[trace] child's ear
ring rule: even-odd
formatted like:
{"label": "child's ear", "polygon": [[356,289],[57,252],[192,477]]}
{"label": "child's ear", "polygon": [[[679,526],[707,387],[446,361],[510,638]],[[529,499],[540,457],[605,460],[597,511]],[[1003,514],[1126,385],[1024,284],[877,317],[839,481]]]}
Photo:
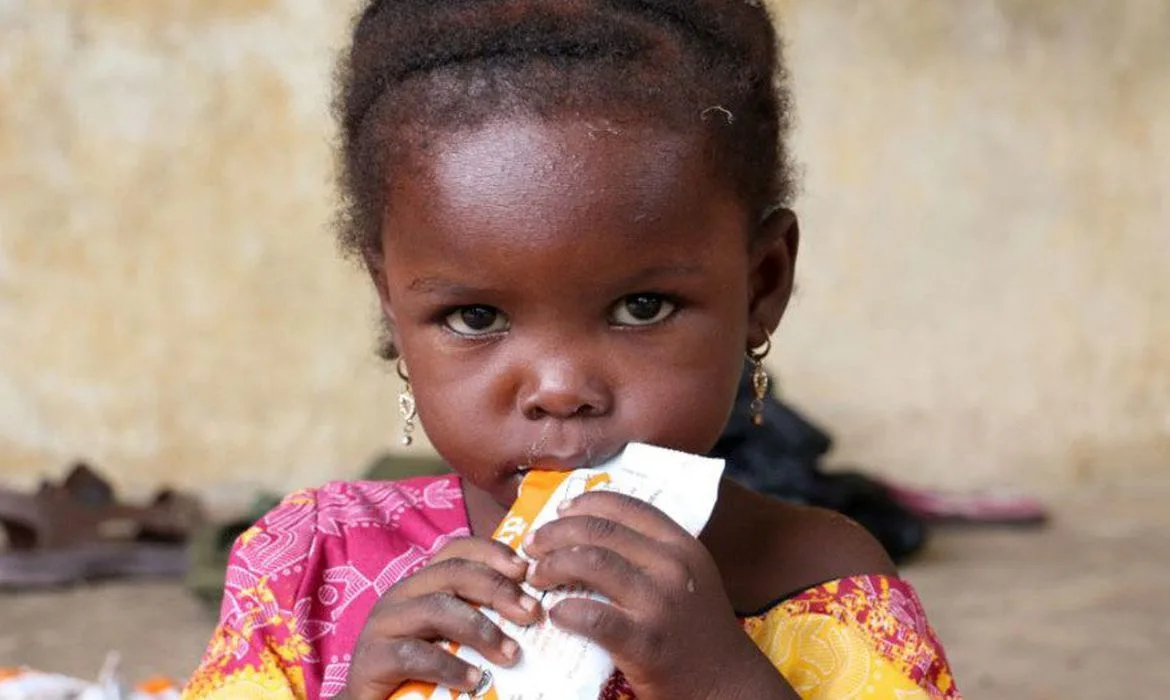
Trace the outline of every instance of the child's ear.
{"label": "child's ear", "polygon": [[777,327],[787,307],[794,285],[794,268],[799,246],[799,226],[795,214],[787,208],[777,208],[769,213],[761,223],[751,248],[751,298],[749,302],[749,343],[752,348],[763,345],[766,339]]}

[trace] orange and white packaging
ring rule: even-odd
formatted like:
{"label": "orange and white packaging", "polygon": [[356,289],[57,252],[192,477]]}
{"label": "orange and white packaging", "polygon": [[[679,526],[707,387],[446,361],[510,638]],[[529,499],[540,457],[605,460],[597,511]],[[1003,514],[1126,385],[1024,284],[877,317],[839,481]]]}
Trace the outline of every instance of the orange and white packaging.
{"label": "orange and white packaging", "polygon": [[[533,471],[525,476],[515,503],[492,537],[508,545],[527,559],[522,543],[526,535],[558,517],[557,506],[588,491],[607,490],[621,493],[652,504],[696,537],[708,521],[713,510],[724,465],[723,461],[632,442],[616,457],[602,466],[568,471]],[[470,648],[450,645],[456,656],[483,670],[483,681],[473,693],[463,693],[424,683],[408,683],[397,690],[390,700],[469,700],[474,697],[489,700],[596,700],[615,667],[608,653],[588,639],[560,630],[545,617],[541,622],[523,628],[484,608],[483,613],[521,646],[520,662],[512,668],[497,667]],[[523,584],[525,592],[539,600],[546,611],[569,597],[586,597],[603,600],[603,596],[575,589],[540,591]]]}

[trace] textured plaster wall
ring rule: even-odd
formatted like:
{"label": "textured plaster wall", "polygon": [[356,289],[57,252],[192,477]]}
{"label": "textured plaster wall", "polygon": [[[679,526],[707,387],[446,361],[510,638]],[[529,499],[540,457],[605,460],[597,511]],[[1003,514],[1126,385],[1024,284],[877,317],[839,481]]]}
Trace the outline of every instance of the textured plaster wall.
{"label": "textured plaster wall", "polygon": [[[779,338],[775,361],[789,396],[839,435],[839,458],[879,465],[892,474],[939,485],[1050,484],[1154,474],[1170,465],[1170,140],[1170,0],[939,3],[926,1],[787,0],[776,3],[786,18],[800,119],[796,143],[806,173],[799,207],[805,233],[799,297]],[[0,0],[0,475],[23,485],[78,455],[93,458],[130,493],[165,479],[238,504],[255,484],[285,489],[355,472],[365,458],[396,439],[395,380],[371,355],[374,307],[358,271],[336,259],[331,238],[329,75],[354,3],[296,0]]]}
{"label": "textured plaster wall", "polygon": [[1164,0],[1092,1],[979,0],[968,2],[810,0],[786,3],[800,125],[798,145],[807,169],[802,211],[806,235],[802,294],[783,339],[783,366],[791,394],[841,434],[842,459],[878,464],[918,479],[951,483],[1060,483],[1170,472],[1170,3]]}

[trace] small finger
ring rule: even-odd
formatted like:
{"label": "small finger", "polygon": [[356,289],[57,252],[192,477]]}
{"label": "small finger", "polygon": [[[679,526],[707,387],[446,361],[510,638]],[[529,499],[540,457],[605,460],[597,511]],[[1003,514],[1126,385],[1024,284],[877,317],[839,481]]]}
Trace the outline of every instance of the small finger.
{"label": "small finger", "polygon": [[588,598],[570,598],[559,603],[550,609],[549,618],[557,627],[592,640],[615,656],[629,656],[626,652],[629,646],[636,643],[639,630],[631,617],[617,606]]}
{"label": "small finger", "polygon": [[590,515],[614,521],[642,534],[652,540],[663,542],[685,542],[693,539],[689,533],[659,509],[641,500],[622,494],[610,491],[599,490],[587,492],[565,503],[560,507],[559,512],[562,517],[573,515]]}
{"label": "small finger", "polygon": [[619,552],[632,563],[645,568],[654,568],[660,559],[670,554],[667,548],[638,531],[616,521],[592,515],[572,515],[562,517],[546,524],[530,535],[525,544],[525,550],[533,559],[540,559],[553,550],[585,545],[602,547]]}
{"label": "small finger", "polygon": [[529,573],[528,583],[537,589],[546,590],[563,586],[579,586],[607,597],[622,607],[634,608],[643,602],[646,593],[653,590],[653,584],[644,571],[634,565],[624,557],[611,549],[588,545],[578,545],[572,547],[553,550],[534,563]]}
{"label": "small finger", "polygon": [[363,649],[362,678],[352,678],[349,693],[356,700],[386,700],[402,683],[411,681],[440,685],[463,691],[475,690],[480,681],[482,672],[437,644],[418,639],[406,638],[396,638],[373,643]]}
{"label": "small finger", "polygon": [[384,638],[399,637],[420,638],[432,640],[442,639],[473,648],[486,658],[499,665],[511,666],[518,660],[520,649],[515,641],[504,634],[497,624],[468,602],[448,593],[437,592],[405,601],[392,612],[373,622],[373,633]]}
{"label": "small finger", "polygon": [[430,566],[451,559],[462,559],[481,563],[502,573],[518,581],[522,579],[528,563],[508,546],[494,540],[472,537],[464,537],[452,541],[441,549],[430,562]]}
{"label": "small finger", "polygon": [[483,563],[462,559],[449,559],[424,568],[402,583],[395,592],[394,598],[398,600],[426,595],[435,592],[445,592],[472,603],[490,608],[506,618],[520,625],[528,625],[540,619],[541,613],[539,601],[524,592],[518,581]]}

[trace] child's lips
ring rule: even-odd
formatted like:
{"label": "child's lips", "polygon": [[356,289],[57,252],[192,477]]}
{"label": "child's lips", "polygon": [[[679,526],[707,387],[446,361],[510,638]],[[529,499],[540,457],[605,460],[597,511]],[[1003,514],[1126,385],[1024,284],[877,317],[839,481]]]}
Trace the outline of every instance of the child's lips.
{"label": "child's lips", "polygon": [[618,453],[621,449],[599,449],[595,449],[575,451],[567,451],[560,453],[548,453],[529,459],[517,466],[516,471],[522,473],[532,470],[551,471],[570,471],[578,469],[594,467],[607,461]]}
{"label": "child's lips", "polygon": [[552,471],[567,471],[584,467],[588,461],[584,455],[574,455],[567,457],[541,457],[533,460],[522,469],[525,471],[531,470]]}
{"label": "child's lips", "polygon": [[530,471],[572,471],[578,469],[594,467],[609,460],[621,451],[619,447],[611,449],[591,449],[587,451],[568,451],[552,454],[548,453],[515,463],[507,477],[509,488],[518,490],[526,474]]}

